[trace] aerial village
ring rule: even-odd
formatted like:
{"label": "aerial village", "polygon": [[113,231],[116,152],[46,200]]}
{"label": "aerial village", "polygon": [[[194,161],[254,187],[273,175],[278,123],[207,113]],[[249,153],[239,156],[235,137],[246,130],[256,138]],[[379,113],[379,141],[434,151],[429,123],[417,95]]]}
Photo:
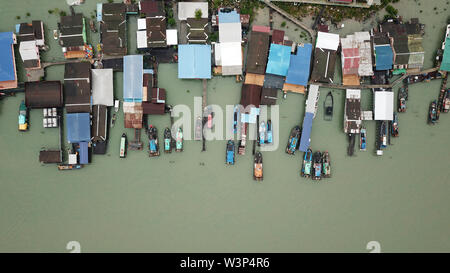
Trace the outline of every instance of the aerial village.
{"label": "aerial village", "polygon": [[[263,156],[254,146],[271,145],[274,140],[272,121],[260,118],[260,105],[276,105],[279,92],[285,97],[288,91],[306,97],[305,114],[292,129],[285,149],[288,154],[303,153],[300,175],[317,180],[331,176],[331,164],[329,152],[312,151],[311,133],[317,110],[321,87],[340,89],[345,92],[344,133],[348,135],[348,155],[353,156],[357,141],[360,151],[368,150],[367,133],[376,135],[376,155],[381,156],[390,143],[391,137],[399,137],[399,115],[407,111],[408,85],[441,78],[442,84],[435,101],[430,102],[428,123],[437,124],[440,114],[450,110],[450,89],[446,88],[447,74],[450,69],[450,24],[446,28],[446,33],[441,48],[437,50],[435,68],[423,69],[425,54],[423,47],[424,26],[415,18],[405,21],[400,18],[385,20],[370,31],[359,32],[343,37],[329,32],[327,27],[319,24],[313,29],[307,29],[311,36],[311,43],[300,43],[290,40],[283,30],[273,28],[270,22],[265,25],[251,24],[250,14],[242,14],[238,5],[212,8],[207,1],[184,2],[151,0],[131,1],[125,0],[119,3],[98,3],[94,21],[75,11],[84,0],[67,0],[72,14],[60,16],[57,30],[46,29],[43,21],[24,22],[17,25],[14,31],[0,33],[0,98],[24,93],[24,99],[19,106],[18,130],[26,132],[29,128],[29,109],[43,109],[42,127],[59,130],[60,139],[53,149],[40,150],[39,161],[44,164],[56,164],[59,170],[73,170],[89,165],[93,156],[106,154],[107,149],[120,149],[120,158],[126,158],[128,151],[146,150],[151,158],[160,156],[160,150],[166,153],[183,151],[183,127],[159,130],[149,122],[152,115],[170,115],[173,107],[166,101],[170,91],[158,85],[158,63],[178,63],[178,79],[203,81],[203,116],[196,117],[194,125],[194,140],[205,142],[204,132],[213,126],[214,114],[206,102],[206,88],[208,80],[215,76],[232,77],[242,84],[241,97],[234,108],[233,129],[237,140],[227,140],[225,151],[225,164],[234,166],[237,156],[245,154],[253,139],[253,179],[263,180]],[[124,127],[135,131],[133,136],[122,135],[119,147],[108,147],[108,130],[115,126],[117,111],[124,111]],[[58,41],[65,59],[57,63],[51,63],[41,59],[40,53],[48,48],[44,36],[47,31]],[[137,54],[129,54],[127,21],[137,20]],[[51,65],[64,65],[64,78],[58,81],[45,81],[45,68]],[[123,97],[115,97],[112,89],[116,71],[123,72]],[[323,107],[325,121],[333,119],[333,94],[328,92]],[[373,92],[373,106],[369,109],[361,109],[361,92]],[[28,78],[25,82],[18,82],[16,62],[21,62]],[[100,36],[100,44],[94,46],[86,39],[88,30]],[[276,12],[295,22],[291,17],[269,1],[262,1]],[[341,63],[342,83],[334,83],[336,63]],[[365,122],[376,122],[377,132],[366,132]],[[250,125],[257,127],[257,137],[248,135]],[[396,99],[392,89],[396,86],[401,86]],[[350,3],[354,1],[333,0],[334,4]],[[141,139],[141,130],[148,136],[146,140]],[[219,35],[216,42],[209,38],[214,35]],[[18,49],[20,60],[13,57]],[[167,23],[175,19],[176,25]]]}

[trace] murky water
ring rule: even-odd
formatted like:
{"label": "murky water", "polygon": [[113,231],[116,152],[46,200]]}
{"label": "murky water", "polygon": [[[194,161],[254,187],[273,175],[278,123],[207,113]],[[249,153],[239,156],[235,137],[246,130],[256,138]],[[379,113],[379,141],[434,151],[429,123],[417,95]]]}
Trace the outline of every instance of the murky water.
{"label": "murky water", "polygon": [[[245,156],[238,156],[236,166],[224,166],[225,141],[207,142],[207,152],[201,152],[201,142],[186,141],[184,152],[150,158],[145,151],[129,151],[127,159],[119,159],[119,137],[125,131],[132,138],[132,131],[123,129],[123,115],[119,115],[115,128],[111,128],[108,155],[94,156],[92,164],[79,171],[58,172],[53,165],[42,166],[37,162],[40,147],[57,148],[57,130],[41,128],[42,111],[31,110],[31,130],[25,134],[17,132],[17,113],[22,94],[0,101],[0,148],[2,157],[0,171],[0,251],[51,251],[64,252],[68,241],[79,241],[83,251],[109,251],[192,252],[196,251],[243,252],[353,251],[366,252],[367,241],[380,241],[382,251],[450,251],[449,187],[448,144],[450,116],[443,114],[437,126],[430,126],[425,123],[429,102],[437,97],[440,81],[411,85],[407,112],[400,114],[400,135],[380,158],[374,155],[374,122],[366,122],[369,148],[367,152],[358,152],[351,158],[346,156],[347,139],[343,131],[343,91],[333,90],[335,105],[333,122],[323,121],[323,100],[328,90],[322,88],[319,111],[313,125],[312,146],[313,150],[328,150],[331,154],[333,178],[316,182],[300,178],[301,155],[289,156],[283,151],[290,129],[303,120],[305,97],[290,93],[285,101],[279,95],[280,115],[280,147],[277,151],[264,153],[264,181],[258,184],[252,180],[252,155],[249,147]],[[11,31],[16,23],[38,19],[44,20],[51,51],[43,55],[45,59],[63,59],[60,48],[53,39],[51,31],[56,28],[57,16],[48,14],[49,9],[57,8],[70,11],[64,1],[1,1],[0,31]],[[432,67],[435,50],[442,39],[449,6],[446,1],[403,1],[396,5],[404,18],[417,17],[427,25],[424,45],[426,53],[425,68]],[[159,65],[159,86],[168,89],[168,103],[193,106],[194,96],[201,96],[201,81],[177,80],[177,65]],[[239,102],[241,86],[231,78],[217,77],[208,82],[208,102],[223,106]],[[47,69],[47,80],[63,80],[63,66]],[[169,125],[169,116],[150,117],[150,121],[159,128],[161,139],[163,128]],[[86,0],[86,4],[75,9],[90,17],[96,1]],[[122,73],[115,73],[115,95],[122,97]],[[347,22],[340,35],[362,29],[359,24]],[[134,48],[135,18],[130,17],[130,48]],[[290,39],[300,41],[298,31],[288,22]],[[363,91],[363,107],[370,107],[370,91]],[[91,40],[96,45],[99,35],[91,33]],[[283,19],[275,17],[275,26]],[[440,11],[435,15],[434,6]]]}

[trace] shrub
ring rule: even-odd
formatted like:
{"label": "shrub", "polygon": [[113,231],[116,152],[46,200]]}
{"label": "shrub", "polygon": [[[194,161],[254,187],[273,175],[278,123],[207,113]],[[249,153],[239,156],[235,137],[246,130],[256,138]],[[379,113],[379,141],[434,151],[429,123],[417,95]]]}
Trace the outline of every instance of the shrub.
{"label": "shrub", "polygon": [[201,19],[202,17],[202,13],[201,9],[197,9],[195,12],[195,18],[197,19]]}

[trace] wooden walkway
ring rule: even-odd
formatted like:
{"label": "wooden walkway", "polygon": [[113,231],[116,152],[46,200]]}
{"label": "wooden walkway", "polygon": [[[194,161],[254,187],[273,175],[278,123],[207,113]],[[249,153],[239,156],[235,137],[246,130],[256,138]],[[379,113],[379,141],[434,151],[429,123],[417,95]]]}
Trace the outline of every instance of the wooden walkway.
{"label": "wooden walkway", "polygon": [[279,7],[270,1],[266,0],[262,0],[266,5],[279,13],[283,16],[291,21],[295,24],[297,25],[308,32],[311,38],[312,43],[313,45],[315,44],[316,32],[312,29],[301,22],[296,18]]}
{"label": "wooden walkway", "polygon": [[413,72],[407,73],[403,75],[399,78],[389,84],[381,85],[382,84],[376,85],[372,84],[354,85],[332,84],[323,83],[309,82],[310,85],[317,85],[321,87],[339,89],[362,89],[383,88],[392,88],[403,81],[406,77],[411,76],[423,74],[426,74],[437,71],[440,69],[437,67],[433,67],[435,68],[432,68],[416,72]]}

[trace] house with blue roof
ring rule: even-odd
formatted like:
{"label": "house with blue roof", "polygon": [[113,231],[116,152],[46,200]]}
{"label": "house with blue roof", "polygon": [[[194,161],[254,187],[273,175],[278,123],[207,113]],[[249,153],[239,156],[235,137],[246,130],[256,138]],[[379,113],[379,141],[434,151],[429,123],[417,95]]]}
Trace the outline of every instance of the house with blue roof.
{"label": "house with blue roof", "polygon": [[388,70],[392,69],[393,65],[393,57],[394,57],[392,49],[390,45],[374,45],[375,59],[375,70],[379,71],[382,70]]}
{"label": "house with blue roof", "polygon": [[183,79],[211,79],[211,45],[188,44],[184,44],[178,46],[178,78]]}
{"label": "house with blue roof", "polygon": [[67,138],[67,142],[72,143],[88,142],[91,140],[90,127],[90,113],[66,113]]}
{"label": "house with blue roof", "polygon": [[16,42],[15,36],[13,32],[1,32],[0,35],[0,90],[4,89],[8,89],[17,88],[17,79],[15,59],[14,50],[14,45]]}
{"label": "house with blue roof", "polygon": [[285,82],[285,89],[290,91],[294,91],[298,90],[297,86],[302,86],[302,91],[307,86],[310,74],[311,61],[312,51],[312,44],[305,44],[297,46],[297,54],[290,55],[290,62]]}
{"label": "house with blue roof", "polygon": [[291,51],[291,47],[277,44],[270,44],[269,56],[266,71],[266,73],[271,74],[282,76],[286,76],[288,73],[290,62]]}
{"label": "house with blue roof", "polygon": [[125,102],[142,102],[143,94],[143,55],[128,55],[123,57],[123,97]]}

